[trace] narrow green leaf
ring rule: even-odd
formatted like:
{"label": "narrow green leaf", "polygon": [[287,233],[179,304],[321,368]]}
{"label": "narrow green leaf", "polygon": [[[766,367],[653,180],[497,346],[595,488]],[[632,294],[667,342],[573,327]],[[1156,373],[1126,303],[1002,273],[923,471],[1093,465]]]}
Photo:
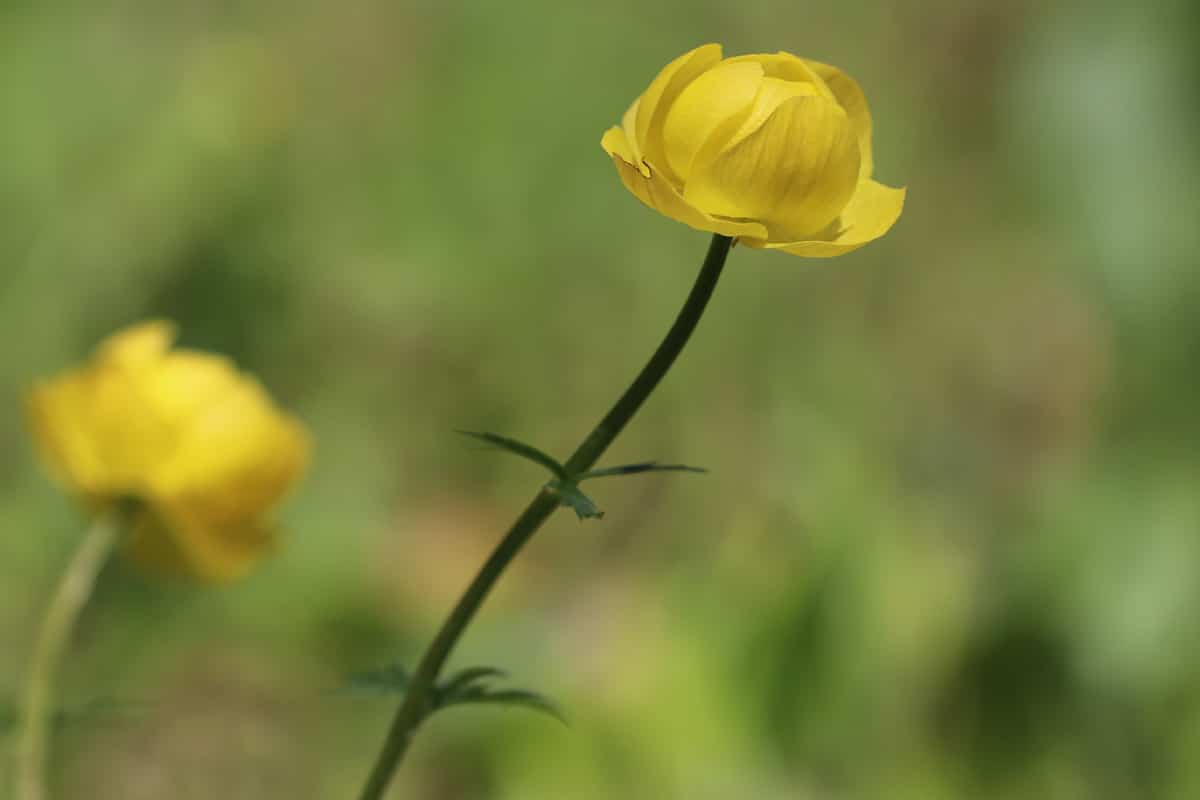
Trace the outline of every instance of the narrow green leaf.
{"label": "narrow green leaf", "polygon": [[561,504],[569,507],[574,510],[580,520],[591,518],[602,519],[604,514],[589,497],[582,492],[575,483],[563,480],[556,480],[547,485],[559,496]]}
{"label": "narrow green leaf", "polygon": [[626,475],[648,472],[663,472],[667,471],[701,473],[707,473],[708,469],[680,464],[660,464],[656,462],[642,462],[634,464],[599,469],[586,472],[576,478],[579,482],[592,478]]}
{"label": "narrow green leaf", "polygon": [[470,688],[482,681],[497,678],[502,678],[507,676],[506,672],[498,668],[492,667],[474,667],[461,670],[443,683],[438,689],[439,693],[446,697],[454,696]]}
{"label": "narrow green leaf", "polygon": [[547,714],[565,725],[569,725],[567,718],[557,704],[543,695],[532,691],[517,689],[507,689],[466,694],[445,703],[445,705],[488,704],[525,708]]}
{"label": "narrow green leaf", "polygon": [[565,469],[561,463],[546,453],[530,445],[511,438],[488,432],[478,432],[458,429],[457,433],[480,440],[518,456],[534,462],[547,469],[560,479],[566,479]]}

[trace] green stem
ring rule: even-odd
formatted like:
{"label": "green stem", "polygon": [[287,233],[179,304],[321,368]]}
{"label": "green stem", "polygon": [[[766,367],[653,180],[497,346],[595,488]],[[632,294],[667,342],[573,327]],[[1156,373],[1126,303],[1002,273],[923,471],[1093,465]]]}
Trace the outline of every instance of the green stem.
{"label": "green stem", "polygon": [[[510,562],[559,505],[557,495],[544,487],[511,527],[484,564],[459,601],[420,660],[359,800],[380,800],[409,745],[415,731],[429,711],[436,682],[455,645]],[[632,383],[565,464],[567,476],[577,476],[590,468],[619,434],[665,375],[690,338],[717,284],[733,240],[725,236],[714,235],[694,286],[670,329],[657,349]]]}
{"label": "green stem", "polygon": [[90,598],[95,581],[115,546],[121,525],[119,512],[114,510],[97,517],[88,530],[63,574],[43,620],[32,655],[23,699],[16,754],[16,800],[43,800],[46,796],[46,765],[52,719],[53,679],[81,612]]}

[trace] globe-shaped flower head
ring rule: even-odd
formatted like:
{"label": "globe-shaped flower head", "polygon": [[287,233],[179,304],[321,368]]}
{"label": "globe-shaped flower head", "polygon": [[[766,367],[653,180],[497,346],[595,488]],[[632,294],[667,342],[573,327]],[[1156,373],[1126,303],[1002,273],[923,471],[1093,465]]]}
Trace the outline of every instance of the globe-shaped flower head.
{"label": "globe-shaped flower head", "polygon": [[175,329],[168,322],[156,321],[133,326],[106,339],[86,365],[35,385],[26,400],[34,438],[53,475],[92,512],[103,512],[122,500],[133,500],[137,509],[128,541],[136,560],[161,570],[209,580],[229,580],[243,575],[272,547],[275,531],[268,514],[304,470],[308,458],[309,438],[300,422],[277,408],[261,385],[221,356],[171,347]]}
{"label": "globe-shaped flower head", "polygon": [[828,257],[849,252],[888,232],[903,208],[905,190],[887,187],[873,180],[871,116],[859,85],[835,67],[784,53],[747,55],[723,60],[720,45],[708,44],[683,55],[665,67],[627,111],[620,126],[607,130],[600,144],[612,158],[626,187],[645,204],[694,228],[733,237],[750,246],[782,250],[799,256]]}

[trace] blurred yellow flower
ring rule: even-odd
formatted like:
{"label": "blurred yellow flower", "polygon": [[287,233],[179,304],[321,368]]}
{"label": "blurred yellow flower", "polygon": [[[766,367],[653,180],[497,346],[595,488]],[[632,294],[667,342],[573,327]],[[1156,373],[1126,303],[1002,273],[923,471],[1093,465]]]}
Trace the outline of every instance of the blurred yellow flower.
{"label": "blurred yellow flower", "polygon": [[834,67],[781,52],[723,59],[720,45],[707,44],[681,56],[665,67],[624,115],[621,126],[606,131],[601,146],[611,156],[626,187],[646,205],[694,228],[737,238],[749,246],[776,249],[801,256],[832,257],[855,249],[887,233],[902,211],[906,190],[890,188],[872,180],[871,119],[864,95],[856,82]]}
{"label": "blurred yellow flower", "polygon": [[96,511],[127,497],[138,500],[141,508],[130,531],[129,547],[136,560],[155,569],[210,580],[230,580],[245,574],[274,544],[274,529],[266,515],[306,468],[310,439],[300,422],[279,410],[260,384],[221,356],[171,347],[176,332],[172,323],[154,320],[125,329],[102,342],[88,364],[37,384],[28,395],[27,404],[32,431],[42,455],[57,480]]}

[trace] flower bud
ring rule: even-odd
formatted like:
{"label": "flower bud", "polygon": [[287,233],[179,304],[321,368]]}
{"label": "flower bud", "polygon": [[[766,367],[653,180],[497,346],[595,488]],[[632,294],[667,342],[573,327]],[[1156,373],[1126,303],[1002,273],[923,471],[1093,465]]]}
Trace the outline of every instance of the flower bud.
{"label": "flower bud", "polygon": [[683,55],[665,67],[627,111],[620,126],[607,130],[600,143],[613,160],[625,186],[646,205],[694,228],[740,239],[748,246],[782,250],[800,256],[829,257],[849,252],[888,232],[902,210],[906,190],[890,188],[872,180],[871,119],[864,96],[857,83],[836,68],[786,53],[747,55],[723,60],[720,45],[708,44]]}

